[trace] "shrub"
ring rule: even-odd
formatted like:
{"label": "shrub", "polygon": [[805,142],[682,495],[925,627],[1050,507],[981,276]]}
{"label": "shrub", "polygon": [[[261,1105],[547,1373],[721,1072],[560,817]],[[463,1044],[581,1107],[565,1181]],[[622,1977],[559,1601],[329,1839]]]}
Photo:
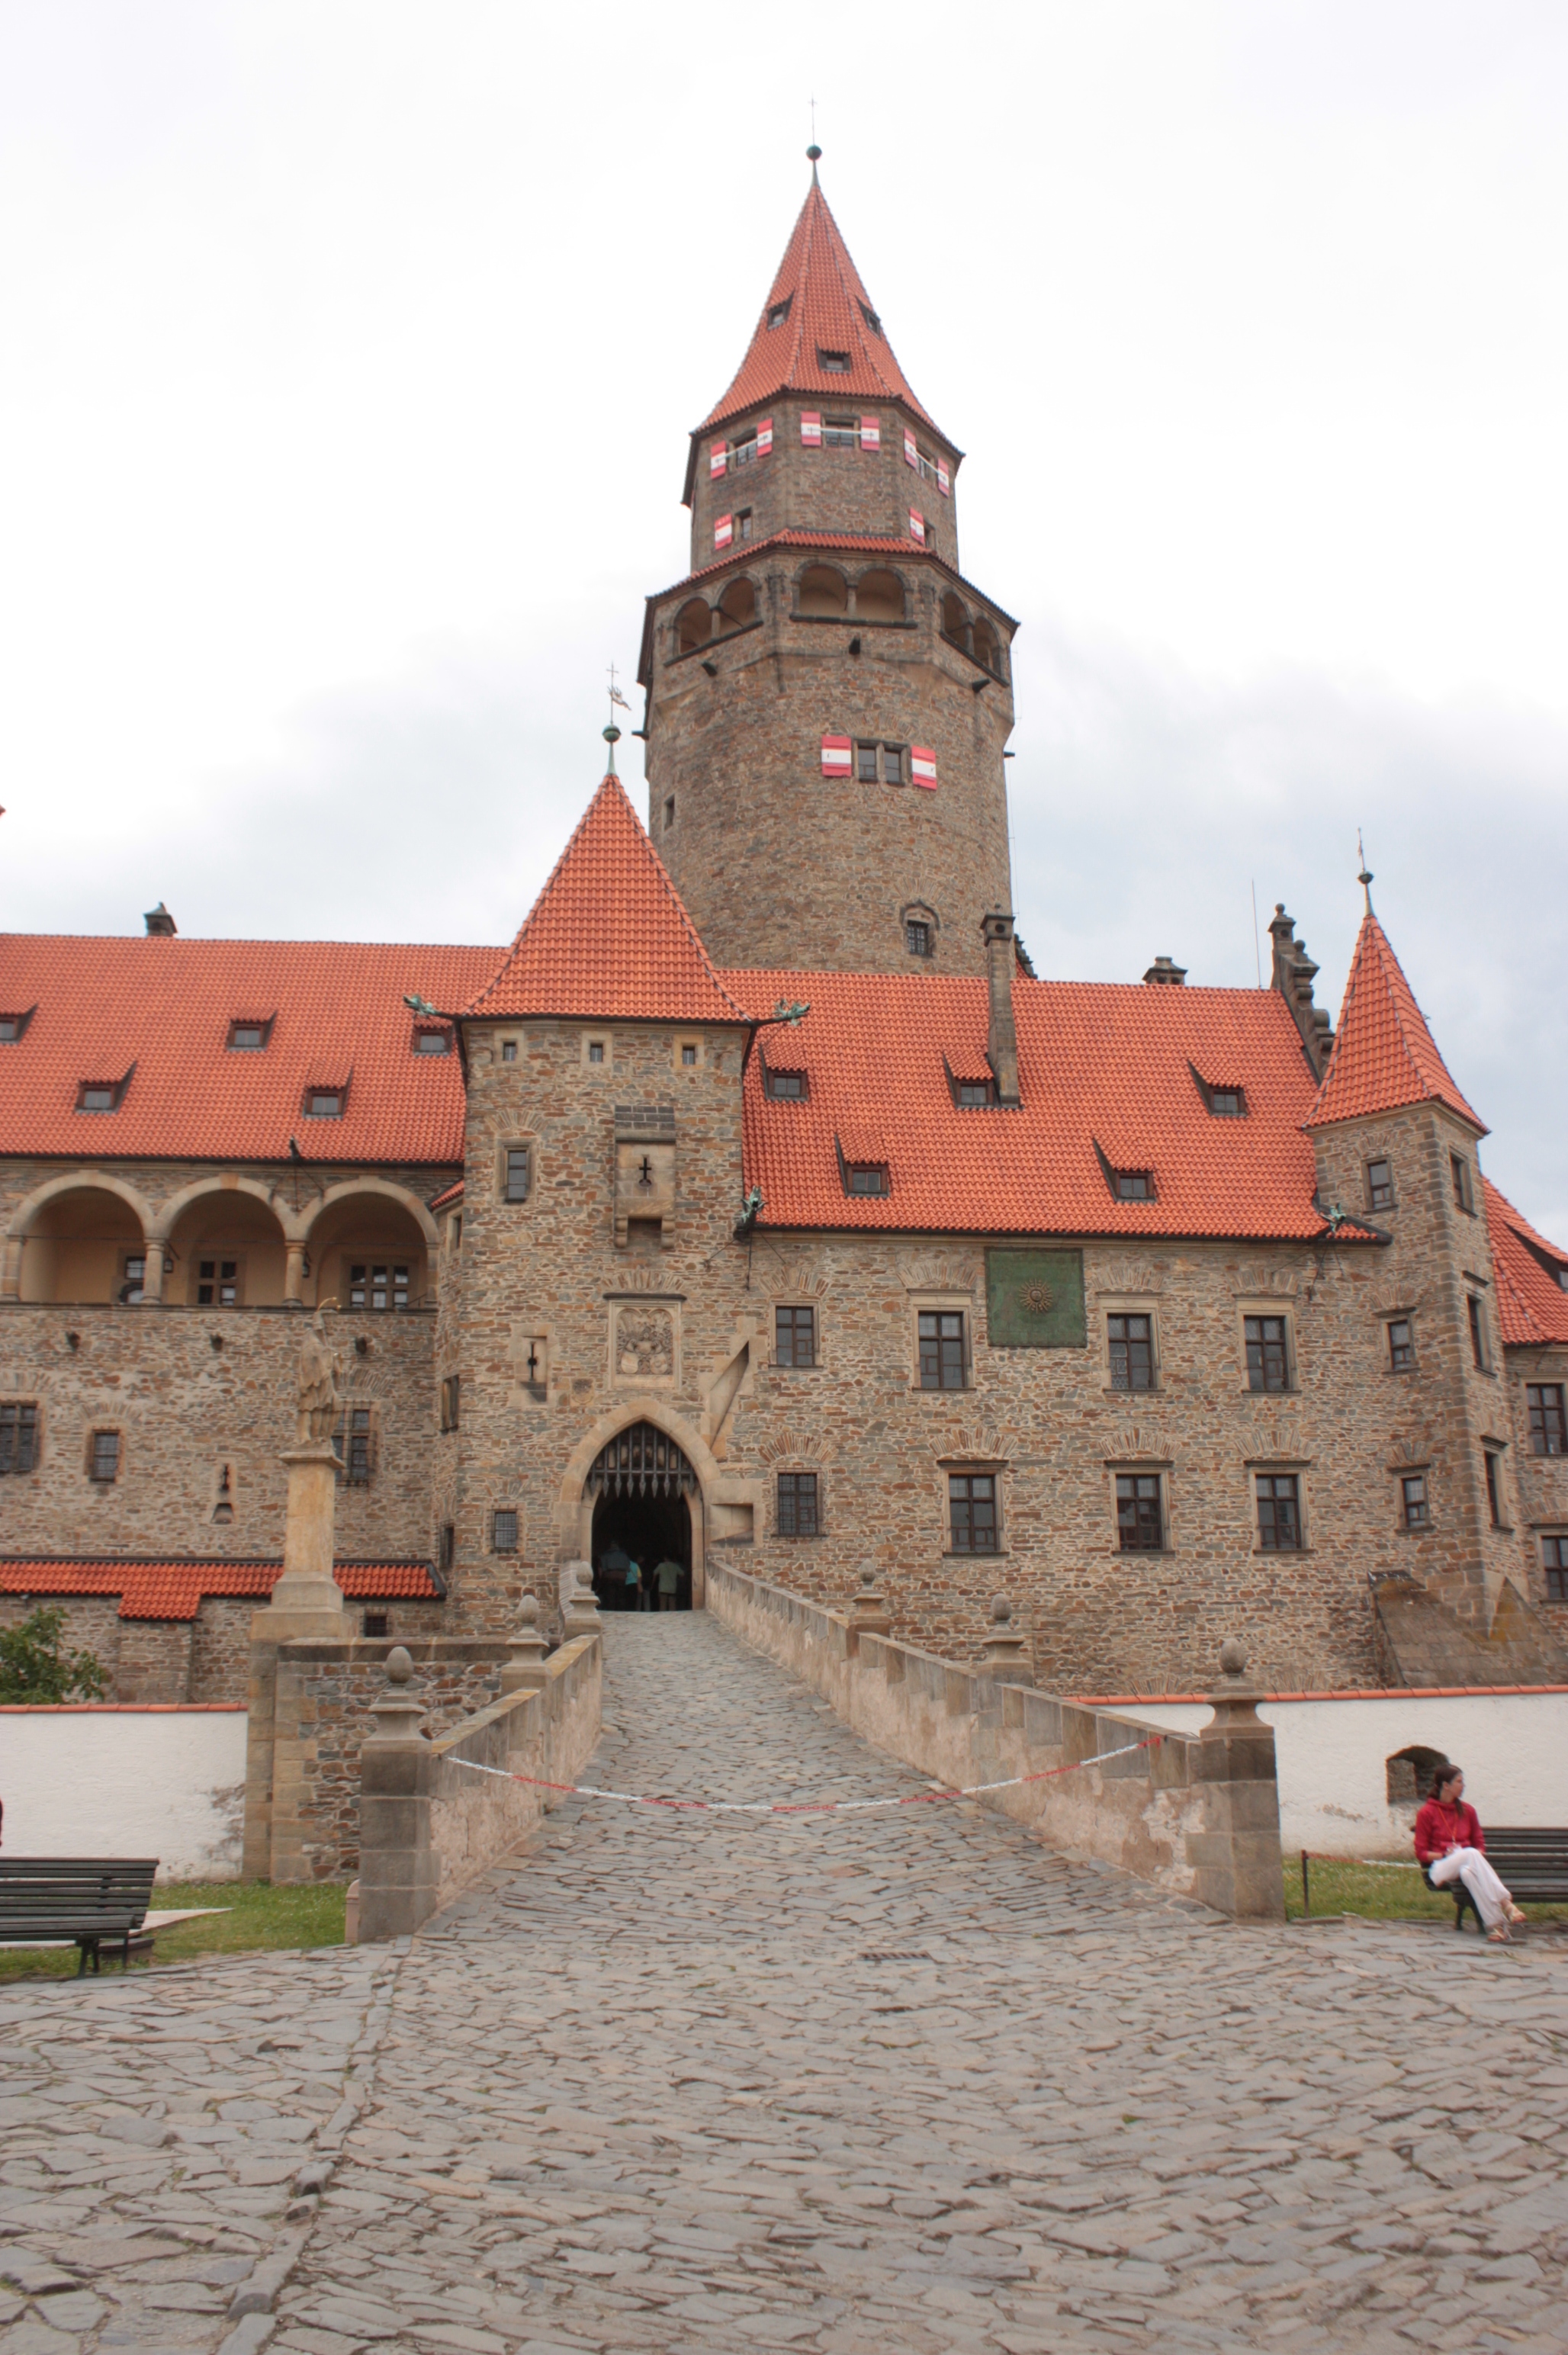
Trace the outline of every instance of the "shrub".
{"label": "shrub", "polygon": [[86,1651],[63,1651],[60,1646],[66,1617],[63,1609],[39,1606],[17,1625],[0,1628],[0,1703],[46,1705],[78,1698],[84,1700],[101,1699],[107,1689],[107,1678],[96,1657]]}

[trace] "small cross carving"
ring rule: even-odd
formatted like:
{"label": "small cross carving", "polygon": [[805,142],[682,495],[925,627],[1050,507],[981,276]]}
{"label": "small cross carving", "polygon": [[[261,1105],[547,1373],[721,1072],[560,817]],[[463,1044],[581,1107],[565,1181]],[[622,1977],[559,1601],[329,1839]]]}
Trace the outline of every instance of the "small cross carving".
{"label": "small cross carving", "polygon": [[653,1183],[651,1157],[645,1155],[641,1159],[637,1182],[640,1188],[651,1190]]}

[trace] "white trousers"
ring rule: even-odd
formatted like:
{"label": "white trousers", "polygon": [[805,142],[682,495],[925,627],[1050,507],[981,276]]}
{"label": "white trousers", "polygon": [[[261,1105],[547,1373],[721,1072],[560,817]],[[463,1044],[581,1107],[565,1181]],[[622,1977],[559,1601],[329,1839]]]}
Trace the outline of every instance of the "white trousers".
{"label": "white trousers", "polygon": [[1460,1877],[1475,1900],[1488,1931],[1507,1919],[1509,1893],[1482,1852],[1467,1847],[1454,1849],[1429,1867],[1429,1878],[1435,1885],[1445,1885]]}

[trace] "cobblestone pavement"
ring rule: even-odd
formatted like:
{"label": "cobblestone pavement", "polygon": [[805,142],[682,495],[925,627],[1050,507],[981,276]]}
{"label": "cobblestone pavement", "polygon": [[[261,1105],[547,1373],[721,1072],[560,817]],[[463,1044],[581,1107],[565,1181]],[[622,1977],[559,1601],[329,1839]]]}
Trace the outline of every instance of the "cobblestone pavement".
{"label": "cobblestone pavement", "polygon": [[[232,2326],[216,2311],[258,2249],[281,2271],[293,2254],[282,2209],[314,2126],[342,2152],[275,2311],[245,2321],[230,2355],[507,2355],[620,2350],[1077,2355],[1090,2349],[1563,2350],[1568,2347],[1568,1955],[1548,1940],[1503,1953],[1424,1927],[1239,1929],[1125,1881],[1051,1857],[1007,1821],[972,1806],[773,1819],[665,1814],[571,1799],[526,1849],[399,1953],[260,1959],[243,1970],[0,2000],[6,2079],[29,2047],[65,2126],[41,2160],[6,2137],[0,2268],[36,2297],[0,2355],[64,2355],[102,2319],[101,2340],[215,2348]],[[738,1796],[882,1795],[920,1785],[848,1732],[806,1690],[701,1615],[608,1623],[607,1731],[591,1778],[624,1788]],[[19,2256],[64,2275],[17,2280]]]}

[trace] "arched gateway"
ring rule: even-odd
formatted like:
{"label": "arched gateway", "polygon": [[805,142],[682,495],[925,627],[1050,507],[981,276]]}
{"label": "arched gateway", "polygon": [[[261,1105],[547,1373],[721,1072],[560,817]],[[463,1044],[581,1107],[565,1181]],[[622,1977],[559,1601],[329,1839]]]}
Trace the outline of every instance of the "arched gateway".
{"label": "arched gateway", "polygon": [[[605,1609],[661,1608],[655,1575],[660,1561],[677,1562],[680,1572],[674,1607],[690,1608],[692,1598],[692,1526],[690,1500],[699,1495],[699,1475],[677,1442],[651,1422],[640,1421],[620,1431],[602,1447],[586,1477],[583,1493],[593,1500],[591,1554],[596,1591]],[[635,1588],[627,1585],[627,1562],[635,1561],[641,1576]]]}

